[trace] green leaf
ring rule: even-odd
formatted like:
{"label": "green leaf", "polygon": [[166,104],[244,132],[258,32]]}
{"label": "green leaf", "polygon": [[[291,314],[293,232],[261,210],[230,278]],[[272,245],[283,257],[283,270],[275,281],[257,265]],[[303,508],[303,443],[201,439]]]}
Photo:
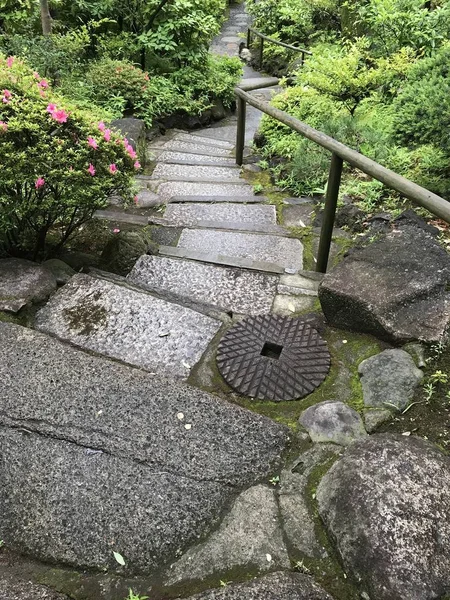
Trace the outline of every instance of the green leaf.
{"label": "green leaf", "polygon": [[113,551],[113,554],[115,559],[121,566],[125,566],[125,561],[123,557],[120,553]]}

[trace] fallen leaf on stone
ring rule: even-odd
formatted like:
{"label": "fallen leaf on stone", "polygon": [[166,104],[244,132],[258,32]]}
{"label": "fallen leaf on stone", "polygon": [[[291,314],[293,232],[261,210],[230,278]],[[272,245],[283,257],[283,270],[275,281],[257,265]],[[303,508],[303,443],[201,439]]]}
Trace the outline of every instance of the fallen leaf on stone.
{"label": "fallen leaf on stone", "polygon": [[266,556],[267,561],[270,562],[272,561],[272,557],[271,555],[267,553]]}
{"label": "fallen leaf on stone", "polygon": [[184,418],[184,414],[182,412],[178,412],[180,413],[177,413],[177,417],[179,420],[183,420]]}
{"label": "fallen leaf on stone", "polygon": [[170,335],[170,331],[164,331],[160,333],[159,332],[159,337],[165,337]]}
{"label": "fallen leaf on stone", "polygon": [[119,228],[115,228],[114,230],[113,228],[113,233],[116,234],[120,232],[120,229]]}
{"label": "fallen leaf on stone", "polygon": [[344,344],[348,343],[348,340],[342,340],[343,345]]}
{"label": "fallen leaf on stone", "polygon": [[192,427],[192,425],[190,424],[185,424],[185,428],[186,430],[190,430]]}
{"label": "fallen leaf on stone", "polygon": [[409,431],[405,431],[407,432],[403,432],[402,435],[405,436],[410,436],[411,434],[411,432]]}
{"label": "fallen leaf on stone", "polygon": [[190,369],[190,366],[187,362],[183,361],[182,364],[185,368]]}
{"label": "fallen leaf on stone", "polygon": [[296,308],[295,310],[295,305],[292,303],[291,302],[288,306],[288,307],[291,312],[295,312]]}
{"label": "fallen leaf on stone", "polygon": [[113,554],[115,559],[121,566],[125,566],[125,562],[123,557],[120,553],[113,551]]}

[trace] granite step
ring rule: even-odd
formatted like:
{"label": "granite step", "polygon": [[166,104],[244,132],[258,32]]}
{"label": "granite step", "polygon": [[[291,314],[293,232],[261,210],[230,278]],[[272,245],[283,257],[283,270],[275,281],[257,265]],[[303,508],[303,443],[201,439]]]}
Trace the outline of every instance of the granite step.
{"label": "granite step", "polygon": [[147,148],[151,151],[154,149],[157,151],[162,149],[170,151],[183,152],[192,154],[216,156],[221,157],[232,157],[232,153],[229,148],[213,146],[205,141],[198,142],[192,141],[191,142],[172,139],[154,142]]}
{"label": "granite step", "polygon": [[277,290],[278,277],[275,275],[230,267],[217,266],[183,259],[160,256],[151,256],[145,255],[140,258],[127,278],[132,283],[150,291],[161,293],[169,293],[180,299],[198,302],[208,306],[214,307],[226,312],[253,315],[264,314],[270,312]]}
{"label": "granite step", "polygon": [[254,226],[263,225],[276,225],[276,206],[267,204],[267,205],[256,204],[252,205],[225,203],[219,204],[197,203],[171,204],[166,207],[164,215],[164,219],[174,225],[181,226],[195,226],[198,222],[211,221],[215,221],[245,224]]}
{"label": "granite step", "polygon": [[214,203],[226,203],[263,204],[268,203],[269,199],[267,197],[260,195],[253,196],[231,195],[175,195],[170,200],[170,204],[177,203],[192,203],[196,202],[213,204]]}
{"label": "granite step", "polygon": [[247,185],[243,183],[197,182],[183,182],[169,182],[155,183],[154,187],[149,188],[154,192],[163,200],[167,203],[173,197],[190,195],[203,196],[223,196],[238,195],[246,198],[253,197],[254,195],[252,186]]}
{"label": "granite step", "polygon": [[272,235],[261,235],[253,233],[232,232],[228,231],[207,229],[190,229],[184,228],[178,242],[178,247],[183,249],[238,258],[245,258],[255,261],[261,261],[277,265],[288,272],[296,272],[302,269],[303,263],[303,246],[298,239]]}
{"label": "granite step", "polygon": [[178,165],[174,164],[158,163],[152,173],[152,179],[164,180],[191,181],[199,181],[204,180],[210,182],[215,180],[220,181],[238,183],[243,181],[240,177],[240,170],[233,167],[210,166],[194,165]]}
{"label": "granite step", "polygon": [[194,134],[192,133],[179,132],[174,135],[172,139],[175,140],[179,140],[184,142],[197,143],[202,143],[213,146],[224,148],[231,150],[234,148],[235,144],[232,142],[214,137],[205,136],[200,132]]}
{"label": "granite step", "polygon": [[54,294],[46,305],[37,313],[36,328],[82,348],[152,372],[187,379],[191,370],[199,360],[222,325],[221,321],[181,305],[158,298],[144,291],[103,279],[78,273],[64,286]]}
{"label": "granite step", "polygon": [[195,165],[205,165],[203,166],[211,165],[224,167],[225,166],[233,167],[238,170],[241,168],[237,166],[234,158],[230,158],[201,154],[192,154],[183,152],[167,151],[162,151],[156,158],[157,162],[161,163]]}

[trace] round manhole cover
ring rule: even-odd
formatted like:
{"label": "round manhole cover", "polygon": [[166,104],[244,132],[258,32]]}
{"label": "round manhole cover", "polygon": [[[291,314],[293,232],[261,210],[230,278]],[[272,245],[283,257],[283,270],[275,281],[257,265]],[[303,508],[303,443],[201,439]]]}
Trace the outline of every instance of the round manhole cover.
{"label": "round manhole cover", "polygon": [[219,371],[229,385],[239,393],[253,398],[277,401],[289,400],[301,398],[313,392],[324,380],[330,370],[330,355],[325,342],[314,328],[300,319],[270,315],[262,315],[254,317],[247,317],[232,327],[220,341],[216,358]]}

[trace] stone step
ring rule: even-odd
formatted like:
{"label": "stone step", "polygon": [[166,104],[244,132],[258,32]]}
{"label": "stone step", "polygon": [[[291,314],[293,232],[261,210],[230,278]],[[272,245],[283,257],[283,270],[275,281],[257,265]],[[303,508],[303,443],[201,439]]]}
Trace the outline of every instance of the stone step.
{"label": "stone step", "polygon": [[167,151],[162,151],[156,158],[157,162],[163,163],[176,164],[205,165],[226,166],[233,167],[239,170],[241,168],[237,166],[234,158],[228,158],[219,156],[215,156],[203,154],[191,154],[183,152]]}
{"label": "stone step", "polygon": [[228,125],[217,127],[205,129],[198,132],[199,143],[208,143],[208,140],[220,140],[226,142],[235,146],[236,137],[237,133],[237,127],[234,123],[233,125]]}
{"label": "stone step", "polygon": [[157,150],[169,150],[194,154],[207,155],[223,157],[227,157],[229,158],[233,156],[231,151],[226,148],[214,147],[206,143],[197,143],[170,139],[166,141],[161,142],[157,145],[148,146],[150,151],[154,148]]}
{"label": "stone step", "polygon": [[176,377],[187,378],[193,366],[198,362],[221,325],[220,321],[180,305],[157,298],[145,292],[83,274],[76,274],[70,281],[51,297],[50,301],[37,313],[36,327],[40,330],[58,337],[84,349],[151,371]]}
{"label": "stone step", "polygon": [[145,289],[161,293],[170,293],[180,298],[215,307],[226,312],[254,315],[269,313],[275,297],[277,287],[278,277],[274,275],[235,268],[224,267],[192,261],[160,256],[151,256],[145,255],[140,258],[127,278],[131,282]]}
{"label": "stone step", "polygon": [[204,180],[209,182],[213,180],[238,183],[244,181],[240,179],[240,170],[233,167],[207,166],[195,165],[182,165],[159,163],[156,166],[152,174],[152,179],[191,181],[200,181]]}
{"label": "stone step", "polygon": [[176,195],[171,198],[170,203],[189,203],[198,202],[203,203],[207,202],[212,204],[215,203],[242,203],[263,204],[267,203],[269,199],[267,197],[259,195],[253,196],[231,195],[180,195]]}
{"label": "stone step", "polygon": [[148,217],[146,216],[123,212],[119,211],[109,210],[99,210],[94,213],[94,217],[110,221],[124,223],[128,224],[145,226],[148,225]]}
{"label": "stone step", "polygon": [[276,207],[273,205],[252,205],[224,203],[220,204],[196,203],[185,203],[183,204],[171,204],[167,205],[164,215],[164,219],[175,225],[183,226],[195,226],[198,222],[209,221],[215,221],[245,224],[254,226],[263,225],[276,225]]}
{"label": "stone step", "polygon": [[272,235],[261,235],[252,233],[230,232],[221,230],[199,229],[183,229],[177,247],[202,252],[240,258],[244,258],[276,264],[281,268],[296,272],[302,269],[303,261],[303,247],[300,241],[296,239]]}
{"label": "stone step", "polygon": [[186,195],[218,196],[223,196],[238,195],[246,198],[253,197],[253,190],[252,186],[247,185],[240,183],[230,183],[190,182],[164,182],[155,185],[154,192],[163,200],[167,202],[173,197]]}
{"label": "stone step", "polygon": [[175,134],[172,138],[174,140],[179,140],[185,142],[209,144],[207,145],[233,150],[235,144],[229,141],[220,139],[213,136],[204,136],[201,131],[195,134],[183,132],[180,132]]}
{"label": "stone step", "polygon": [[249,258],[243,258],[205,252],[170,246],[165,246],[161,245],[159,248],[159,255],[177,258],[182,258],[187,260],[226,266],[236,267],[242,269],[247,269],[266,273],[279,274],[285,274],[285,269],[277,264],[264,261],[256,261]]}

